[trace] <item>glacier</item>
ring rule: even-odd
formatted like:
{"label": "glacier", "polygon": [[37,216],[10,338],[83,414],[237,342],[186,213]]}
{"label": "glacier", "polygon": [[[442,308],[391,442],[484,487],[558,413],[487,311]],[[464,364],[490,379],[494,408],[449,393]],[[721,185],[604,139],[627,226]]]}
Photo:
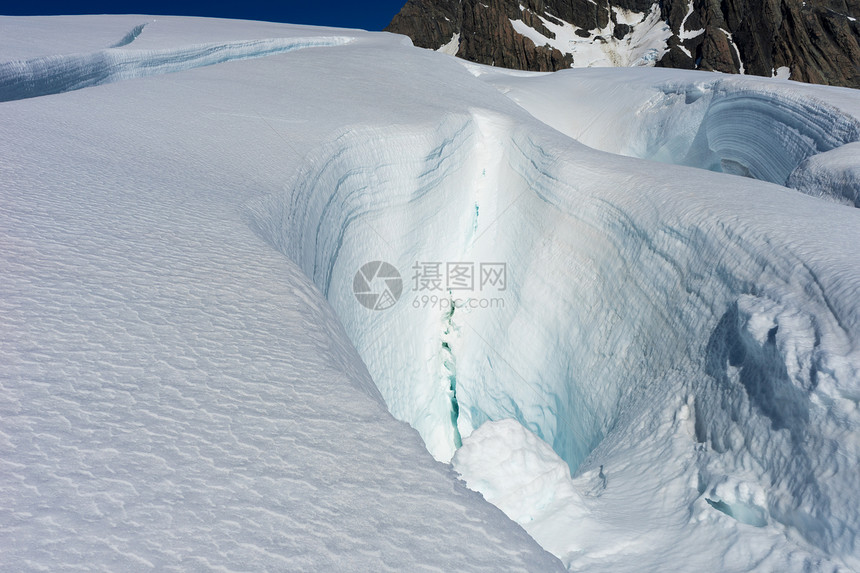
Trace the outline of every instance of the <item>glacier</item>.
{"label": "glacier", "polygon": [[[721,571],[858,569],[856,482],[860,388],[860,222],[856,205],[860,99],[855,92],[775,80],[656,69],[572,70],[548,75],[501,71],[415,48],[399,36],[260,23],[160,17],[152,21],[129,17],[1,18],[10,60],[0,66],[0,85],[20,84],[20,62],[56,62],[59,69],[42,66],[42,85],[81,70],[82,54],[109,53],[160,69],[2,102],[4,157],[0,307],[5,327],[0,371],[4,400],[0,429],[9,479],[0,489],[2,560],[24,571],[54,564],[164,568],[402,569],[652,571],[679,568]],[[420,261],[505,264],[505,288],[423,292],[411,285]],[[356,272],[371,261],[386,261],[401,271],[404,295],[393,307],[375,312],[359,304],[353,291]],[[237,57],[172,68],[202,46],[252,46]],[[104,49],[69,31],[98,28]],[[53,53],[37,53],[22,37],[43,37]]]}

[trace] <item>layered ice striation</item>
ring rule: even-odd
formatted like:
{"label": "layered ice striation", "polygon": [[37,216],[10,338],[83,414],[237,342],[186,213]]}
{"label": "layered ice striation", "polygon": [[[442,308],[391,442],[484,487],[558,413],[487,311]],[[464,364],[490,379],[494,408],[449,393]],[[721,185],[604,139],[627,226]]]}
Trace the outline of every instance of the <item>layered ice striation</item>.
{"label": "layered ice striation", "polygon": [[[676,101],[683,98],[684,104],[670,107],[697,108],[686,111],[689,121],[695,125],[697,121],[696,115],[701,114],[693,139],[688,141],[690,130],[644,143],[643,157],[745,176],[786,186],[792,172],[806,159],[860,139],[860,121],[821,101],[810,100],[797,94],[729,85],[718,84],[713,86],[684,87],[666,86],[665,95]],[[665,122],[665,118],[655,118],[651,121]]]}
{"label": "layered ice striation", "polygon": [[[445,461],[485,422],[513,418],[551,446],[577,476],[611,468],[616,483],[626,482],[659,497],[674,489],[678,497],[642,508],[641,524],[662,515],[681,537],[696,535],[678,519],[713,520],[715,515],[764,526],[757,558],[766,559],[773,543],[786,543],[784,535],[803,540],[802,563],[816,563],[824,552],[857,564],[853,537],[860,526],[848,464],[860,454],[856,432],[860,371],[860,256],[852,246],[860,240],[856,212],[797,194],[789,202],[780,187],[708,172],[643,173],[639,160],[608,157],[554,132],[478,109],[433,125],[355,126],[309,155],[287,190],[248,205],[250,224],[274,246],[295,260],[323,291],[341,319],[395,416],[415,426],[436,458]],[[408,291],[413,268],[418,261],[504,261],[509,275],[501,305],[488,309],[469,303],[489,295],[485,292],[446,293],[462,299],[452,307],[425,306],[420,292]],[[357,305],[351,289],[357,268],[371,260],[386,260],[402,270],[406,300],[381,313]],[[787,163],[774,156],[762,162],[761,173],[785,173]],[[813,113],[808,130],[831,142]],[[454,363],[457,400],[452,400]]]}
{"label": "layered ice striation", "polygon": [[269,196],[248,206],[253,226],[273,245],[297,262],[321,289],[336,310],[368,366],[393,415],[412,424],[423,437],[429,450],[439,459],[450,460],[459,439],[453,396],[454,361],[459,352],[459,312],[450,305],[441,307],[438,295],[432,305],[416,311],[407,299],[383,313],[358,308],[352,291],[353,277],[362,263],[382,259],[399,268],[406,281],[404,298],[410,298],[409,271],[418,261],[461,261],[469,252],[470,238],[475,232],[471,221],[480,192],[478,173],[498,162],[498,158],[475,156],[476,147],[483,145],[476,121],[453,115],[439,126],[401,126],[348,129],[310,155],[286,194]]}

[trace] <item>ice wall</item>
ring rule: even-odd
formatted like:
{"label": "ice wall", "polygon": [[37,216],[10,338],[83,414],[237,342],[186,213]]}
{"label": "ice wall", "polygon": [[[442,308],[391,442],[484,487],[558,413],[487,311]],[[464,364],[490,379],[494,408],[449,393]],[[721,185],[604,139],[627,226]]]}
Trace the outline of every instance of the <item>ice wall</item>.
{"label": "ice wall", "polygon": [[393,415],[415,426],[436,458],[448,461],[456,448],[458,430],[452,416],[454,399],[448,374],[444,372],[446,308],[414,310],[407,299],[388,311],[372,311],[359,305],[352,291],[355,273],[367,262],[385,260],[406,274],[416,261],[459,260],[466,247],[466,214],[475,212],[475,168],[471,159],[478,137],[475,123],[461,117],[452,117],[439,126],[364,127],[345,130],[330,143],[311,153],[286,194],[270,196],[248,206],[251,223],[268,241],[296,261],[329,299],[368,366]]}
{"label": "ice wall", "polygon": [[[701,106],[703,115],[686,152],[674,157],[659,141],[648,141],[646,158],[661,157],[675,163],[741,175],[786,186],[793,170],[806,159],[860,139],[860,122],[821,101],[816,101],[788,92],[742,87],[730,84],[715,83],[712,87],[695,90],[686,87],[682,90],[664,87],[666,95],[675,98],[684,97],[684,106],[695,105],[697,98],[709,95]],[[695,115],[688,120],[695,122]]]}
{"label": "ice wall", "polygon": [[[781,80],[728,78],[702,73],[680,73],[670,70],[630,70],[621,82],[615,70],[572,70],[550,75],[512,75],[501,72],[478,70],[482,79],[498,88],[544,123],[594,148],[623,155],[735,174],[792,187],[808,194],[841,200],[852,195],[857,181],[844,179],[845,162],[830,164],[828,152],[860,139],[860,110],[845,89],[802,85]],[[791,176],[795,169],[804,171],[807,160],[814,162],[814,174]],[[847,158],[848,149],[840,157]]]}
{"label": "ice wall", "polygon": [[[860,238],[855,212],[758,182],[669,166],[644,171],[641,161],[603,155],[549,130],[535,129],[479,109],[467,116],[451,115],[441,124],[380,127],[355,126],[310,155],[286,191],[249,204],[249,221],[261,235],[300,264],[334,306],[395,416],[415,426],[436,458],[448,461],[459,443],[485,421],[513,418],[550,444],[574,472],[587,473],[599,463],[655,492],[675,487],[679,495],[661,506],[666,515],[724,515],[746,525],[752,522],[796,535],[816,550],[854,559],[853,538],[858,525],[851,474],[844,464],[860,455],[853,431],[857,423],[860,260],[853,246]],[[510,269],[503,308],[424,308],[407,289],[410,269],[416,261],[505,261]],[[356,269],[372,260],[386,260],[400,269],[407,283],[405,299],[387,311],[370,311],[357,304],[351,290]],[[676,444],[678,461],[667,460],[660,441]]]}

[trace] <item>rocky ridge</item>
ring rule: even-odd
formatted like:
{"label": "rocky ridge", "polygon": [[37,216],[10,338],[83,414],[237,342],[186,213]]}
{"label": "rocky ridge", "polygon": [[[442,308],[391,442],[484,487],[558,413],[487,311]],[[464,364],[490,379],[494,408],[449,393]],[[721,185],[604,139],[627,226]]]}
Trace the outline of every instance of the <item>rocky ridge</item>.
{"label": "rocky ridge", "polygon": [[783,77],[806,82],[860,88],[860,0],[650,0],[409,0],[385,30],[410,36],[416,46],[444,50],[474,62],[524,70],[553,71],[566,68],[608,65],[648,65]]}

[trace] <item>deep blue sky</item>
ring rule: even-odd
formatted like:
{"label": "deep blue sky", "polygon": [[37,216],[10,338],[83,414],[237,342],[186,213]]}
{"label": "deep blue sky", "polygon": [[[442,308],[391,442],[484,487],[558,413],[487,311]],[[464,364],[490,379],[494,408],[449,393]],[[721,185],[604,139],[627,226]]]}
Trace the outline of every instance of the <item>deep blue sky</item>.
{"label": "deep blue sky", "polygon": [[283,0],[235,0],[231,2],[220,0],[202,1],[170,0],[119,0],[115,1],[95,0],[60,1],[40,0],[13,0],[0,2],[0,14],[9,15],[84,14],[120,14],[189,15],[260,20],[381,30],[401,8],[407,0],[380,0],[368,2],[351,1]]}

